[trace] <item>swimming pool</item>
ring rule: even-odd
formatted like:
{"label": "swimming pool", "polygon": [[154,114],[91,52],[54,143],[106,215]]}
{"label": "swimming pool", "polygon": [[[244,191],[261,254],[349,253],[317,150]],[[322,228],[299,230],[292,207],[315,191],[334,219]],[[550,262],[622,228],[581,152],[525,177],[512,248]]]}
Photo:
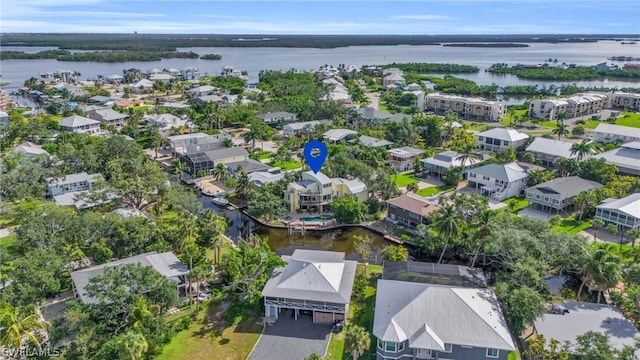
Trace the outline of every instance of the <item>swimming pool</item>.
{"label": "swimming pool", "polygon": [[330,220],[332,220],[332,218],[328,217],[303,217],[299,220],[306,222],[326,222]]}

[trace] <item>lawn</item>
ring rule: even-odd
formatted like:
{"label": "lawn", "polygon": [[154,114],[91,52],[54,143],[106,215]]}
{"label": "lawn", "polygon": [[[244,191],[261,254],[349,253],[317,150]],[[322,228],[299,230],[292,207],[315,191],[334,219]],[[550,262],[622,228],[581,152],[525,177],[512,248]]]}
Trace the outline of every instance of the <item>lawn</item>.
{"label": "lawn", "polygon": [[479,132],[487,130],[489,127],[490,126],[485,123],[481,123],[469,121],[465,121],[463,122],[467,125],[467,129],[470,130],[475,131],[479,131]]}
{"label": "lawn", "polygon": [[406,187],[408,185],[412,183],[416,183],[416,184],[420,181],[414,177],[413,176],[413,172],[408,172],[406,173],[402,173],[391,175],[391,179],[394,180],[398,188]]}
{"label": "lawn", "polygon": [[290,170],[297,169],[303,166],[301,162],[294,161],[292,160],[293,161],[288,161],[283,163],[280,161],[273,161],[268,163],[269,166],[278,167],[282,169],[283,170]]}
{"label": "lawn", "polygon": [[[508,205],[514,206],[511,211],[512,213],[516,214],[527,206],[529,205],[529,201],[524,198],[526,197],[522,196],[518,196],[518,197],[511,198],[504,201],[502,202]],[[510,204],[515,203],[515,206]]]}
{"label": "lawn", "polygon": [[426,197],[434,195],[444,191],[446,191],[454,188],[454,186],[444,185],[440,185],[442,186],[433,186],[424,188],[417,191],[416,194],[422,196]]}
{"label": "lawn", "polygon": [[624,112],[621,113],[625,116],[617,119],[615,123],[618,125],[632,127],[640,128],[640,113]]}
{"label": "lawn", "polygon": [[162,353],[155,359],[162,360],[196,360],[200,359],[239,360],[245,360],[258,340],[262,330],[262,325],[256,325],[257,316],[248,316],[236,326],[218,328],[212,321],[212,316],[216,311],[219,305],[213,304],[212,306],[206,307],[198,313],[187,329],[176,334],[169,344],[165,346]]}
{"label": "lawn", "polygon": [[552,229],[557,231],[567,233],[571,235],[574,235],[584,230],[589,228],[591,226],[590,221],[586,220],[580,222],[570,217],[571,218],[566,218],[561,221],[560,224],[552,226]]}
{"label": "lawn", "polygon": [[[349,307],[349,313],[347,317],[347,325],[352,324],[361,326],[368,330],[371,336],[371,344],[369,350],[357,359],[364,360],[375,360],[376,344],[376,338],[372,335],[374,315],[374,306],[376,293],[377,279],[381,277],[382,271],[382,266],[374,265],[368,265],[367,268],[369,278],[367,286],[364,293],[364,299],[358,301],[354,295]],[[352,359],[351,355],[344,352],[345,341],[344,343],[345,331],[337,334],[332,333],[330,342],[326,356],[322,359],[329,360],[343,360]],[[358,264],[358,272],[364,271],[364,264]]]}
{"label": "lawn", "polygon": [[585,123],[581,125],[585,128],[592,129],[593,129],[597,127],[598,125],[602,123],[601,121],[597,120],[584,120]]}
{"label": "lawn", "polygon": [[5,237],[0,238],[0,252],[4,252],[6,254],[13,253],[15,249],[15,246],[17,241],[17,237],[14,233],[10,235]]}

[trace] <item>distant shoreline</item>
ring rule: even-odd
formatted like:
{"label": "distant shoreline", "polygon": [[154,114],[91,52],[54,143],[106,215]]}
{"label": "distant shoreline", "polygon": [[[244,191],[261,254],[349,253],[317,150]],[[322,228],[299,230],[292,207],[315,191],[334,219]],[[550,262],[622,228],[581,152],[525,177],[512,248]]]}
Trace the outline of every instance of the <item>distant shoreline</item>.
{"label": "distant shoreline", "polygon": [[620,40],[638,39],[640,35],[518,35],[223,35],[201,34],[47,34],[25,33],[4,33],[0,38],[0,46],[52,46],[64,50],[122,50],[145,51],[174,51],[178,48],[201,47],[274,47],[297,48],[333,48],[353,46],[418,45],[431,45],[462,46],[485,47],[489,44],[493,47],[501,47],[524,46],[529,43],[572,43],[595,42],[602,40]]}
{"label": "distant shoreline", "polygon": [[493,48],[506,48],[527,47],[531,46],[527,44],[517,43],[448,43],[441,46],[450,47],[472,47]]}

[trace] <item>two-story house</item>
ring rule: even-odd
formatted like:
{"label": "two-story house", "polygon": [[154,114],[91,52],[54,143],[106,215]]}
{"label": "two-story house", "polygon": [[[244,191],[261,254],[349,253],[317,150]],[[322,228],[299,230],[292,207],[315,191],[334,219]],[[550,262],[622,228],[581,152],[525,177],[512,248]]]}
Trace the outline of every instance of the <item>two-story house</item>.
{"label": "two-story house", "polygon": [[564,141],[540,137],[536,137],[532,143],[526,148],[526,152],[532,153],[535,157],[537,159],[541,161],[544,166],[551,166],[556,158],[561,157],[571,159],[577,159],[578,155],[570,153],[573,143]]}
{"label": "two-story house", "polygon": [[492,129],[475,134],[477,147],[481,150],[486,150],[496,152],[501,149],[512,147],[512,148],[516,148],[524,144],[529,137],[527,134],[521,133],[514,129],[506,128],[492,128]]}
{"label": "two-story house", "polygon": [[440,207],[437,202],[431,202],[417,195],[406,194],[395,198],[387,200],[387,220],[391,222],[399,224],[414,229],[421,224],[428,225],[428,216],[434,212],[440,209]]}
{"label": "two-story house", "polygon": [[395,167],[397,172],[403,172],[412,170],[414,167],[414,162],[416,159],[420,159],[424,151],[422,150],[407,146],[403,147],[387,150],[389,163]]}
{"label": "two-story house", "polygon": [[73,115],[63,119],[59,121],[60,129],[63,131],[80,133],[93,134],[97,134],[101,133],[101,122],[96,120],[81,116],[77,115]]}
{"label": "two-story house", "polygon": [[467,186],[478,190],[482,194],[498,201],[502,201],[512,197],[517,196],[524,190],[528,176],[527,171],[514,162],[506,164],[497,164],[493,163],[471,169],[467,171]]}
{"label": "two-story house", "polygon": [[321,172],[313,173],[312,171],[303,172],[300,181],[290,183],[284,193],[284,201],[288,211],[293,212],[299,209],[314,212],[323,212],[328,211],[330,202],[343,196],[354,195],[361,202],[366,201],[368,197],[368,193],[366,185],[360,179],[352,179],[330,178]]}
{"label": "two-story house", "polygon": [[603,185],[594,181],[584,179],[577,176],[561,177],[525,189],[526,199],[532,202],[536,208],[548,211],[554,210],[557,212],[563,211],[573,205],[574,198],[582,191],[594,190],[603,187]]}
{"label": "two-story house", "polygon": [[104,108],[102,109],[97,109],[89,111],[86,115],[90,118],[101,122],[108,126],[122,127],[126,124],[126,120],[129,115],[119,113],[111,108]]}
{"label": "two-story house", "polygon": [[611,124],[601,123],[594,130],[594,140],[598,142],[604,143],[617,142],[623,143],[632,142],[640,142],[640,128],[630,127]]}
{"label": "two-story house", "polygon": [[453,167],[460,167],[467,169],[481,162],[482,160],[475,158],[469,158],[465,160],[461,154],[455,151],[447,151],[438,153],[432,157],[422,160],[423,169],[431,176],[435,176],[440,178],[448,174],[450,169]]}
{"label": "two-story house", "polygon": [[46,179],[48,184],[48,196],[54,196],[70,192],[89,190],[92,188],[95,183],[103,179],[100,174],[88,174],[85,172],[82,173],[70,174],[60,178],[50,178]]}
{"label": "two-story house", "polygon": [[618,173],[629,175],[640,176],[640,142],[634,142],[626,143],[617,148],[602,153],[595,156],[595,157],[605,159],[606,164],[612,164],[618,167]]}
{"label": "two-story house", "polygon": [[603,220],[607,224],[615,224],[619,230],[623,230],[640,229],[640,193],[635,193],[620,199],[607,199],[601,204],[596,207],[596,218]]}
{"label": "two-story house", "polygon": [[259,114],[255,116],[262,120],[266,124],[277,124],[281,122],[288,123],[297,121],[297,115],[292,113],[286,112],[269,112],[267,113]]}

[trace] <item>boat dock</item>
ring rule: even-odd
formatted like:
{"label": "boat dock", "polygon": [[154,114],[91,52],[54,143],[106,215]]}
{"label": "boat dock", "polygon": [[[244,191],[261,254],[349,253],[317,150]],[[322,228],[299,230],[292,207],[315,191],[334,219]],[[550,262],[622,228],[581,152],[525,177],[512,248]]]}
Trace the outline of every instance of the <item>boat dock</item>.
{"label": "boat dock", "polygon": [[386,240],[395,243],[399,245],[403,245],[405,242],[400,238],[394,235],[388,234],[386,234],[382,237]]}

